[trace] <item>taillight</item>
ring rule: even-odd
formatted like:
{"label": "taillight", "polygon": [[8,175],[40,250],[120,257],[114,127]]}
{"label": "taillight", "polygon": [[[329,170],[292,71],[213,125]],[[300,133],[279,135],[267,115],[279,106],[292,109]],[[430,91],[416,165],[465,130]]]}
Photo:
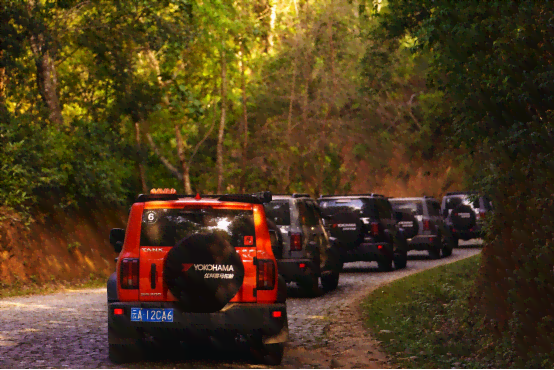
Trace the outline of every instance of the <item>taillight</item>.
{"label": "taillight", "polygon": [[122,260],[120,268],[120,273],[121,289],[138,289],[139,285],[139,259],[133,258],[126,258]]}
{"label": "taillight", "polygon": [[293,251],[298,251],[302,250],[302,235],[299,233],[291,233],[290,238],[290,250]]}
{"label": "taillight", "polygon": [[260,259],[262,260],[258,260],[257,279],[257,290],[270,290],[274,289],[275,285],[275,264],[273,260],[266,260]]}
{"label": "taillight", "polygon": [[428,220],[424,220],[423,223],[423,230],[427,230],[426,231],[430,230],[430,221]]}
{"label": "taillight", "polygon": [[371,232],[373,236],[378,236],[379,234],[379,223],[377,222],[372,222],[371,225]]}
{"label": "taillight", "polygon": [[485,212],[480,212],[479,214],[480,218],[484,218],[485,216]]}

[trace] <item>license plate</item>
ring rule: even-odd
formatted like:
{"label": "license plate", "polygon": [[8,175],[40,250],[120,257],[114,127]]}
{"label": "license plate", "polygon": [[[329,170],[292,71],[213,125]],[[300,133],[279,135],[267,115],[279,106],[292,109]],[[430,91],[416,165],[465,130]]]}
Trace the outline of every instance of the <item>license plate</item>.
{"label": "license plate", "polygon": [[135,308],[131,308],[131,321],[142,322],[173,322],[173,309],[155,309]]}

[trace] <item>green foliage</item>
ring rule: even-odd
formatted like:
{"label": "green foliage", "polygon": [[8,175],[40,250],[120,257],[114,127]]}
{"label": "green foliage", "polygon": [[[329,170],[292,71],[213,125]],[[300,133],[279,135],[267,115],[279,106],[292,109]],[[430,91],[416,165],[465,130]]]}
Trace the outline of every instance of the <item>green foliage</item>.
{"label": "green foliage", "polygon": [[[372,293],[363,303],[367,325],[382,342],[386,351],[402,368],[523,368],[552,367],[552,358],[544,355],[525,359],[518,356],[513,333],[507,332],[498,337],[491,334],[488,328],[495,324],[468,304],[470,298],[476,294],[474,280],[479,268],[480,256],[470,258],[413,275],[394,282]],[[510,330],[516,330],[521,324],[515,319],[510,322]]]}

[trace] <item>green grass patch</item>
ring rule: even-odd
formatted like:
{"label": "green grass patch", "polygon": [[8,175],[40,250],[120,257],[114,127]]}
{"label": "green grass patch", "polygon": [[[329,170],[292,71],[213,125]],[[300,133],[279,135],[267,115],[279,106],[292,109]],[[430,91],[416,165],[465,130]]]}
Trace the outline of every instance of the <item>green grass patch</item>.
{"label": "green grass patch", "polygon": [[472,310],[468,302],[478,272],[480,256],[478,255],[457,262],[435,268],[403,278],[375,291],[366,298],[362,305],[366,324],[376,339],[380,340],[384,349],[396,364],[404,368],[491,368],[527,367],[516,359],[511,339],[507,334],[503,337],[493,337],[485,327],[486,321],[476,310]]}
{"label": "green grass patch", "polygon": [[76,289],[99,288],[106,286],[108,277],[100,274],[91,274],[87,278],[70,281],[60,281],[52,278],[47,282],[37,282],[37,278],[31,275],[30,282],[22,282],[18,281],[12,284],[7,284],[0,282],[0,299],[4,298],[20,296],[43,294],[48,294],[60,292],[70,289]]}

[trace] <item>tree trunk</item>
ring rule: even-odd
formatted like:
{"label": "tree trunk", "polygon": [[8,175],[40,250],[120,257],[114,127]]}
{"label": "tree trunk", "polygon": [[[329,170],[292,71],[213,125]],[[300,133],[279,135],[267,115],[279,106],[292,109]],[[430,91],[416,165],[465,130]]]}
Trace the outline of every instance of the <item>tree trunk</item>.
{"label": "tree trunk", "polygon": [[245,77],[244,54],[244,46],[241,42],[241,58],[240,62],[241,82],[242,94],[243,116],[243,145],[241,157],[241,163],[242,170],[241,176],[240,191],[245,192],[246,173],[247,161],[248,135],[247,107],[246,102],[246,86]]}
{"label": "tree trunk", "polygon": [[[7,81],[5,70],[4,68],[0,68],[0,121],[3,122],[7,122],[8,118],[8,111],[6,106],[5,97],[5,93],[6,79]],[[0,50],[0,56],[2,56],[2,52]]]}
{"label": "tree trunk", "polygon": [[192,191],[190,179],[190,170],[187,160],[186,162],[186,157],[184,149],[184,141],[181,134],[180,130],[180,126],[176,123],[175,127],[176,143],[179,160],[181,164],[183,176],[183,183],[186,194],[192,194]]}
{"label": "tree trunk", "polygon": [[[296,72],[296,62],[293,65],[293,77],[292,81],[291,92],[289,102],[289,109],[287,123],[286,139],[289,152],[292,145],[292,120],[293,104],[295,97]],[[291,177],[290,173],[291,169],[291,162],[290,155],[287,159],[287,166],[285,172],[285,180],[284,184],[285,184],[283,191],[288,194],[291,181]]]}
{"label": "tree trunk", "polygon": [[135,137],[136,141],[137,159],[137,164],[143,193],[148,193],[148,189],[146,179],[145,169],[144,169],[141,146],[140,127],[139,122],[135,122]]}
{"label": "tree trunk", "polygon": [[225,46],[222,41],[221,62],[221,117],[218,137],[217,150],[217,193],[221,194],[223,190],[223,172],[224,168],[223,163],[223,146],[224,134],[226,118],[226,73],[226,59]]}

